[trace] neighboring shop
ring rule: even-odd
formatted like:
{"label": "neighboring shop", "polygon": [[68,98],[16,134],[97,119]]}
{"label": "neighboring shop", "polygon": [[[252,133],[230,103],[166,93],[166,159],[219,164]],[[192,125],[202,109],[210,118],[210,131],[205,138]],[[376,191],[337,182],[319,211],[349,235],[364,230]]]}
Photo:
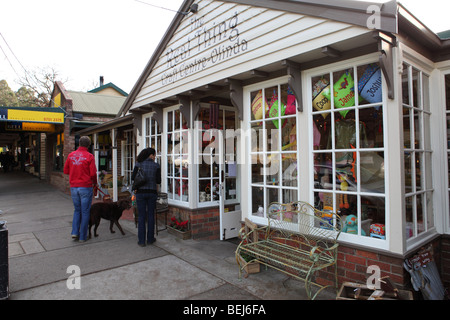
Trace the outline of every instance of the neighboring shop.
{"label": "neighboring shop", "polygon": [[[437,259],[448,259],[445,252],[450,231],[448,164],[450,160],[446,121],[446,97],[450,71],[449,40],[442,39],[427,29],[401,5],[393,1],[383,4],[357,3],[349,9],[347,1],[264,1],[258,2],[241,0],[233,1],[187,0],[183,4],[151,59],[119,113],[123,116],[134,116],[137,152],[147,147],[155,147],[162,170],[162,191],[167,193],[171,214],[189,218],[194,239],[224,239],[236,237],[242,221],[247,218],[260,225],[267,224],[267,207],[272,202],[306,201],[321,209],[336,211],[354,224],[340,235],[340,280],[365,280],[367,267],[375,263],[397,283],[404,284],[408,279],[402,261],[423,246],[432,245]],[[282,217],[295,226],[296,216]],[[448,281],[448,271],[442,269],[442,277]]]}

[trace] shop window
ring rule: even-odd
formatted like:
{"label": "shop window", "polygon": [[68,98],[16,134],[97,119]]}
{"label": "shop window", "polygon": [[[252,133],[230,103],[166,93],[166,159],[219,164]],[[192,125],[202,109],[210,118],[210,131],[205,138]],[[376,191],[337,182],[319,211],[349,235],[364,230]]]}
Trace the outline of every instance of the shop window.
{"label": "shop window", "polygon": [[311,111],[312,135],[312,167],[314,202],[315,208],[338,212],[344,221],[348,221],[343,231],[350,235],[348,240],[357,240],[359,237],[385,239],[386,210],[385,205],[385,179],[384,168],[385,156],[384,133],[384,115],[382,77],[381,69],[377,63],[354,65],[344,69],[334,70],[311,77],[311,96],[312,104]]}
{"label": "shop window", "polygon": [[[250,208],[253,216],[266,217],[266,210],[271,202],[287,203],[298,201],[299,185],[298,179],[297,138],[296,99],[293,93],[287,84],[279,84],[268,87],[262,87],[250,93],[251,105],[250,132],[250,175],[251,193],[250,198],[251,204]],[[291,221],[295,221],[295,217],[290,217]]]}
{"label": "shop window", "polygon": [[432,157],[430,131],[430,119],[429,76],[416,68],[403,62],[402,87],[403,124],[404,148],[404,157],[405,177],[404,181],[406,220],[406,239],[412,239],[429,230],[434,227],[433,201],[432,166],[431,161]]}
{"label": "shop window", "polygon": [[161,149],[162,136],[162,132],[161,127],[154,118],[150,117],[146,117],[145,120],[144,134],[145,138],[145,148],[150,147],[155,149],[156,153],[156,160],[161,166],[161,155],[162,147]]}
{"label": "shop window", "polygon": [[189,178],[189,133],[186,121],[179,109],[166,112],[167,134],[167,171],[166,171],[168,199],[179,201],[185,203],[189,202],[188,186]]}
{"label": "shop window", "polygon": [[125,136],[124,143],[122,147],[123,156],[124,176],[124,182],[126,186],[131,185],[131,178],[135,163],[135,142],[133,132],[133,130],[128,130],[123,132]]}

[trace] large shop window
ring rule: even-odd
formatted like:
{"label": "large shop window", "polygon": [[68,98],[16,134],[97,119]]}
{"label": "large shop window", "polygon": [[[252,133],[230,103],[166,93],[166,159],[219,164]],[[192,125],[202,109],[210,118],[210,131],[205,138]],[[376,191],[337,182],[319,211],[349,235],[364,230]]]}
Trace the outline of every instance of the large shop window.
{"label": "large shop window", "polygon": [[350,241],[373,238],[386,239],[385,227],[386,221],[385,192],[385,178],[384,167],[385,159],[384,126],[383,122],[385,110],[383,104],[382,74],[378,63],[355,65],[319,74],[311,77],[311,92],[312,106],[310,118],[312,125],[311,145],[312,149],[312,167],[314,202],[316,208],[338,212],[345,223],[343,231],[350,236],[344,236]]}
{"label": "large shop window", "polygon": [[187,204],[189,201],[188,189],[189,175],[189,133],[186,121],[179,109],[169,111],[166,113],[167,133],[167,170],[166,174],[167,180],[167,191],[169,200],[175,200]]}
{"label": "large shop window", "polygon": [[432,156],[430,130],[430,114],[429,76],[423,72],[404,62],[403,66],[402,85],[403,119],[404,151],[405,183],[406,229],[405,231],[407,239],[412,239],[427,231],[434,227],[433,201],[432,166],[431,160]]}
{"label": "large shop window", "polygon": [[[266,218],[266,210],[271,202],[287,203],[297,201],[299,197],[298,164],[296,108],[295,96],[286,83],[267,87],[262,87],[250,93],[251,102],[250,135],[251,139],[250,152],[250,166],[249,179],[251,186],[250,194],[252,215]],[[296,217],[288,217],[291,221],[296,222]]]}

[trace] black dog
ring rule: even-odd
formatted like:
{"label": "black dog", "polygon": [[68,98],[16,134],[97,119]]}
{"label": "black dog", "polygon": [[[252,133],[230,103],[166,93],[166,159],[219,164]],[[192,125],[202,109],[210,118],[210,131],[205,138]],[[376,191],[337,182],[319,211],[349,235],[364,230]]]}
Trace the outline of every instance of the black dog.
{"label": "black dog", "polygon": [[116,233],[113,230],[113,224],[115,223],[123,235],[125,234],[120,225],[118,221],[122,215],[123,211],[131,208],[131,200],[121,200],[117,202],[102,203],[98,203],[92,204],[90,211],[89,232],[89,238],[91,238],[91,227],[95,224],[94,232],[94,236],[97,237],[98,235],[96,231],[100,223],[101,218],[105,219],[110,221],[110,229],[111,233]]}

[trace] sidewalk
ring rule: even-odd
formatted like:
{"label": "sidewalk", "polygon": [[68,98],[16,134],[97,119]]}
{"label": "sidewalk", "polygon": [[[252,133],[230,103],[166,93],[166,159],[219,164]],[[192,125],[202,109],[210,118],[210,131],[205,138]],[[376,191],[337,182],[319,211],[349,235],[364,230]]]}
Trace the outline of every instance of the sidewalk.
{"label": "sidewalk", "polygon": [[[144,247],[137,246],[137,230],[131,218],[119,220],[126,234],[122,236],[115,225],[116,234],[109,233],[109,222],[102,220],[98,230],[99,236],[84,243],[74,242],[70,236],[73,208],[71,197],[30,175],[16,172],[6,174],[0,173],[0,220],[6,220],[9,234],[9,272],[10,300],[38,299],[101,300],[121,299],[186,300],[306,300],[306,295],[302,283],[274,270],[262,268],[261,272],[239,280],[238,269],[234,254],[237,241],[209,241],[179,240],[164,231],[160,231],[155,244]],[[321,293],[317,299],[335,299],[334,291]],[[68,277],[76,275],[71,266],[78,268],[81,274],[79,283]]]}

